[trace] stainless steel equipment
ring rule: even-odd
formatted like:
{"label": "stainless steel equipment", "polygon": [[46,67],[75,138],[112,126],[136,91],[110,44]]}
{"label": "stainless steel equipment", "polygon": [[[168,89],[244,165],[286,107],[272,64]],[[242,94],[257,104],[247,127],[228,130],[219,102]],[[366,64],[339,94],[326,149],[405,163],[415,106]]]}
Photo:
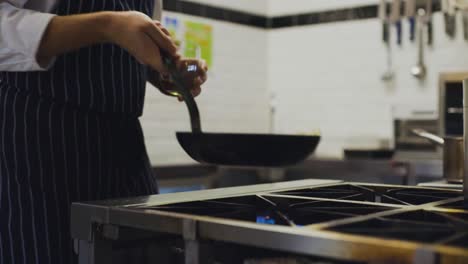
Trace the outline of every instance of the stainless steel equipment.
{"label": "stainless steel equipment", "polygon": [[399,118],[394,120],[394,127],[395,147],[398,152],[416,152],[413,154],[413,158],[417,158],[422,156],[424,154],[432,154],[431,159],[438,158],[437,151],[438,150],[434,145],[412,133],[412,130],[417,129],[423,129],[429,132],[434,133],[439,133],[439,119],[421,119],[403,118]]}
{"label": "stainless steel equipment", "polygon": [[442,147],[443,149],[443,160],[444,176],[448,181],[450,183],[462,183],[464,176],[464,142],[463,137],[447,137],[443,138],[420,129],[414,129],[413,133],[434,143]]}
{"label": "stainless steel equipment", "polygon": [[448,72],[446,73],[441,73],[439,79],[439,109],[440,129],[438,134],[442,136],[463,136],[463,80],[468,77],[468,72]]}
{"label": "stainless steel equipment", "polygon": [[[463,209],[463,196],[461,191],[431,188],[378,185],[317,180],[302,181],[240,187],[108,201],[72,204],[72,233],[81,264],[93,264],[120,263],[116,253],[124,251],[136,251],[145,257],[132,260],[126,263],[207,263],[242,263],[253,258],[297,256],[311,261],[324,258],[330,263],[421,263],[466,263],[468,259],[468,211]],[[169,254],[166,259],[154,255],[153,247],[167,247],[157,252]]]}
{"label": "stainless steel equipment", "polygon": [[396,150],[395,159],[400,161],[411,160],[415,161],[416,160],[424,162],[428,160],[436,161],[440,167],[435,170],[431,169],[431,175],[435,175],[436,170],[439,178],[443,178],[442,169],[442,152],[438,147],[426,140],[416,135],[411,131],[414,129],[423,129],[435,134],[439,134],[439,124],[438,111],[431,107],[422,105],[418,106],[412,105],[394,105],[392,109],[392,114],[394,122],[394,145]]}

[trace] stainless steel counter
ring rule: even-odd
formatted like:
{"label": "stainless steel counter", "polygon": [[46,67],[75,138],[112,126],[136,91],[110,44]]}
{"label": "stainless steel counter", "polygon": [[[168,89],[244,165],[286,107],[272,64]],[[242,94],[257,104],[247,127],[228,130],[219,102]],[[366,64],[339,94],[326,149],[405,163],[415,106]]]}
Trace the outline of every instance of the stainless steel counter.
{"label": "stainless steel counter", "polygon": [[116,223],[115,220],[119,221],[121,219],[115,218],[114,209],[119,212],[119,208],[128,208],[142,206],[152,206],[190,201],[209,199],[214,199],[224,197],[232,197],[271,191],[284,190],[307,186],[317,186],[336,183],[341,181],[313,179],[311,180],[306,180],[286,182],[262,184],[256,185],[215,189],[189,192],[177,193],[139,197],[132,197],[127,199],[123,199],[91,202],[87,203],[75,203],[72,207],[72,237],[85,240],[90,238],[92,231],[92,222],[103,224],[107,224]]}
{"label": "stainless steel counter", "polygon": [[[183,240],[184,263],[197,264],[206,262],[201,258],[202,244],[219,242],[310,256],[324,257],[346,261],[354,261],[374,263],[422,263],[426,264],[461,263],[468,261],[468,248],[461,242],[468,238],[467,230],[468,212],[456,207],[462,201],[461,192],[451,190],[368,184],[364,183],[346,183],[330,180],[305,180],[297,181],[210,190],[193,192],[74,204],[72,208],[72,235],[76,242],[76,248],[80,257],[80,264],[100,264],[117,263],[111,251],[123,243],[138,245],[137,241],[165,240],[169,237],[179,237]],[[200,214],[183,213],[176,211],[166,210],[162,208],[178,208],[184,211],[194,203],[203,202],[207,209],[216,204],[232,204],[232,199],[248,200],[249,196],[264,202],[264,198],[279,201],[278,206],[284,207],[281,201],[292,200],[304,204],[323,204],[312,219],[316,223],[303,226],[296,225],[292,226],[262,224]],[[387,227],[374,224],[384,220],[393,224],[388,227],[392,232],[386,234],[381,232]],[[443,215],[447,215],[446,221],[452,221],[456,216],[458,225],[447,225],[439,217]],[[306,197],[296,192],[304,189],[319,191]],[[362,231],[363,225],[375,229],[376,235]],[[414,241],[411,232],[426,225],[418,234],[418,239]],[[391,234],[397,230],[401,232],[410,232],[404,236]],[[321,220],[314,219],[324,212],[326,217]],[[406,224],[413,226],[408,229],[398,227]],[[330,212],[339,218],[328,219]],[[358,210],[359,214],[350,214],[350,210]],[[408,195],[413,196],[415,200],[407,199]],[[361,198],[357,199],[353,198],[356,194]]]}

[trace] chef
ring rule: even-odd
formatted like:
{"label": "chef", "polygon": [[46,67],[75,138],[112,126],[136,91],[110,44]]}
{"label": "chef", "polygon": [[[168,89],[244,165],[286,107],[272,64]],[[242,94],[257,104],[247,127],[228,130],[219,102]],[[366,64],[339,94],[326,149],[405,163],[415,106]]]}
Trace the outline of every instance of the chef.
{"label": "chef", "polygon": [[[193,66],[199,70],[186,77],[194,95],[198,95],[206,78],[207,67],[203,61],[183,59],[177,54],[177,48],[164,27],[155,19],[159,19],[162,3],[158,0],[0,0],[0,264],[59,264],[76,263],[70,233],[70,206],[72,202],[155,194],[158,190],[146,151],[139,117],[142,113],[147,79],[157,86],[167,71],[161,61],[160,50],[164,50],[174,58],[180,67]],[[166,113],[151,113],[158,116]]]}

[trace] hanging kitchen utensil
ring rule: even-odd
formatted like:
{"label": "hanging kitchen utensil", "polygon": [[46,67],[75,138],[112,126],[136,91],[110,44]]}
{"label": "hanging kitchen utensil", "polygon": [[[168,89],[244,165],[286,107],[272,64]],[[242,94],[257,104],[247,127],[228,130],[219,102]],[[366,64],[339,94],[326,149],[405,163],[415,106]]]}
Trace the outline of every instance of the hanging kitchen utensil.
{"label": "hanging kitchen utensil", "polygon": [[450,23],[449,18],[448,10],[449,0],[440,0],[441,8],[442,14],[443,12],[444,24],[444,30],[446,34],[450,36],[449,31],[450,31],[449,24]]}
{"label": "hanging kitchen utensil", "polygon": [[433,3],[432,0],[426,0],[426,16],[427,34],[427,44],[430,46],[432,46],[433,42],[433,16],[432,7]]}
{"label": "hanging kitchen utensil", "polygon": [[397,43],[400,47],[402,44],[402,22],[401,20],[397,20],[399,21],[395,22],[396,31],[397,39]]}
{"label": "hanging kitchen utensil", "polygon": [[442,7],[446,9],[446,10],[444,14],[446,23],[446,32],[449,37],[454,38],[456,35],[456,6],[455,1],[451,0],[444,0],[444,3],[445,7]]}
{"label": "hanging kitchen utensil", "polygon": [[389,40],[389,31],[387,15],[387,5],[386,0],[380,0],[379,4],[378,15],[382,23],[382,39],[384,43],[387,43]]}
{"label": "hanging kitchen utensil", "polygon": [[417,65],[413,66],[411,70],[411,74],[415,77],[419,79],[423,79],[426,75],[426,68],[424,60],[424,25],[425,13],[424,9],[418,9],[418,17],[417,21],[418,37],[417,42],[418,40],[418,60]]}
{"label": "hanging kitchen utensil", "polygon": [[443,167],[444,177],[451,183],[459,183],[463,182],[464,172],[463,170],[464,166],[464,142],[462,137],[448,137],[442,138],[438,136],[421,129],[413,129],[412,132],[420,137],[424,138],[437,145],[443,148]]}
{"label": "hanging kitchen utensil", "polygon": [[405,6],[405,14],[408,19],[409,23],[409,33],[410,41],[413,42],[414,42],[415,38],[416,22],[415,13],[416,4],[415,0],[407,0]]}
{"label": "hanging kitchen utensil", "polygon": [[384,27],[383,32],[384,30],[384,43],[386,47],[387,65],[386,64],[387,69],[386,70],[383,74],[382,76],[382,80],[387,82],[393,80],[394,76],[393,66],[392,57],[392,45],[390,41],[390,28],[391,26],[389,22],[385,21],[383,25]]}
{"label": "hanging kitchen utensil", "polygon": [[391,28],[391,24],[387,15],[387,4],[385,0],[381,0],[380,2],[379,9],[379,16],[382,22],[382,38],[386,48],[387,63],[386,67],[387,67],[386,71],[382,74],[382,77],[381,77],[383,81],[390,81],[394,78],[394,74],[392,64],[392,59],[391,38],[390,39],[391,34],[390,30]]}
{"label": "hanging kitchen utensil", "polygon": [[198,107],[194,99],[185,82],[182,74],[178,69],[171,57],[162,51],[163,57],[163,62],[169,70],[176,89],[179,96],[183,97],[189,111],[192,131],[190,132],[177,132],[176,135],[179,143],[188,155],[198,162],[218,165],[239,166],[278,167],[293,165],[305,159],[314,152],[320,140],[320,136],[282,135],[258,134],[209,133],[202,132],[201,123]]}
{"label": "hanging kitchen utensil", "polygon": [[392,4],[391,15],[391,21],[395,26],[396,30],[396,34],[397,44],[400,45],[402,44],[402,31],[401,12],[401,0],[393,0]]}

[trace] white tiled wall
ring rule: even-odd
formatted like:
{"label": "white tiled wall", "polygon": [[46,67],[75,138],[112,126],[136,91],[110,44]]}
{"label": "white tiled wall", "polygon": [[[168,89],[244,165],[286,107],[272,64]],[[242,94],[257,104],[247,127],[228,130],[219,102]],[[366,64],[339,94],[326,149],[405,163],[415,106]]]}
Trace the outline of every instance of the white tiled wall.
{"label": "white tiled wall", "polygon": [[[205,131],[214,132],[268,132],[270,127],[269,93],[267,89],[266,32],[259,29],[167,12],[165,15],[176,16],[183,21],[186,19],[208,23],[213,26],[213,67],[209,73],[209,81],[204,87],[204,91],[197,100],[201,112],[202,124]],[[146,103],[144,115],[142,119],[148,151],[153,165],[167,165],[191,163],[191,159],[185,154],[178,144],[175,135],[175,131],[186,131],[190,129],[188,113],[184,104],[160,94],[157,89],[148,84]]]}
{"label": "white tiled wall", "polygon": [[283,133],[292,133],[305,132],[319,128],[324,136],[316,154],[323,156],[341,157],[343,147],[360,145],[368,147],[376,145],[379,138],[392,138],[392,106],[396,105],[436,111],[438,106],[438,76],[440,72],[468,70],[468,42],[461,40],[461,30],[457,40],[448,40],[443,31],[443,23],[441,14],[437,14],[434,18],[435,27],[434,31],[435,39],[434,47],[427,51],[428,77],[422,84],[410,75],[410,69],[416,62],[416,45],[407,41],[408,37],[404,36],[405,42],[402,48],[394,46],[393,50],[396,78],[393,85],[387,85],[379,79],[386,68],[385,48],[381,42],[381,27],[377,19],[340,23],[334,23],[277,30],[269,32],[269,86],[276,94],[277,113],[275,117],[275,131]]}

